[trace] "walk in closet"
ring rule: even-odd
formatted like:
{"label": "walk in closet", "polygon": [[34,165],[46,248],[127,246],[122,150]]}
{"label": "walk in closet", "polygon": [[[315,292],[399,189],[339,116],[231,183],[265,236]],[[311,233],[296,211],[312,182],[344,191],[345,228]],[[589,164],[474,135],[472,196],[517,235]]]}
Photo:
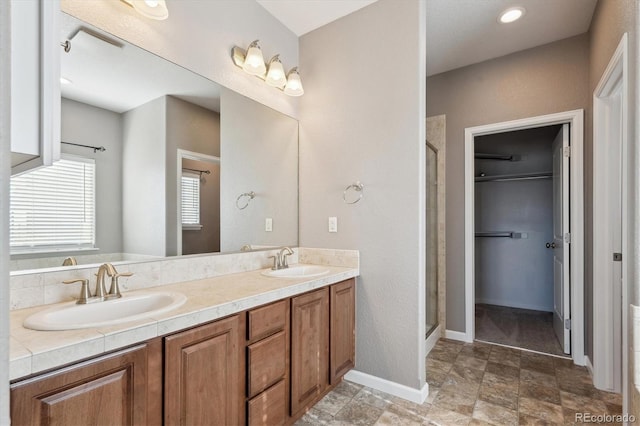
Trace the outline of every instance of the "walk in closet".
{"label": "walk in closet", "polygon": [[554,287],[554,262],[551,247],[553,240],[553,142],[560,129],[559,125],[475,137],[475,265],[476,339],[559,355],[563,354],[553,329]]}

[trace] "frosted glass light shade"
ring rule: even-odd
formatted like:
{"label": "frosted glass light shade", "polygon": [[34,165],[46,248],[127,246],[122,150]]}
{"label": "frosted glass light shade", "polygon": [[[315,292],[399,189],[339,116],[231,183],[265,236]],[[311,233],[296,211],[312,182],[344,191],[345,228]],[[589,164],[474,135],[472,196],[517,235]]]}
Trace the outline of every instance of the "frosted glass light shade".
{"label": "frosted glass light shade", "polygon": [[169,14],[166,4],[165,0],[128,0],[127,2],[131,4],[137,12],[146,17],[151,19],[158,20],[164,20],[168,18]]}
{"label": "frosted glass light shade", "polygon": [[245,72],[252,75],[258,75],[263,76],[266,71],[266,67],[260,46],[258,44],[258,40],[252,42],[247,50],[245,57],[244,63],[242,67]]}
{"label": "frosted glass light shade", "polygon": [[268,85],[281,88],[286,84],[287,80],[283,66],[279,58],[279,55],[275,55],[270,61],[267,73],[265,80]]}
{"label": "frosted glass light shade", "polygon": [[294,67],[289,73],[287,77],[287,82],[284,89],[284,93],[290,96],[300,96],[304,94],[303,86],[302,85],[300,76],[298,72],[297,67]]}

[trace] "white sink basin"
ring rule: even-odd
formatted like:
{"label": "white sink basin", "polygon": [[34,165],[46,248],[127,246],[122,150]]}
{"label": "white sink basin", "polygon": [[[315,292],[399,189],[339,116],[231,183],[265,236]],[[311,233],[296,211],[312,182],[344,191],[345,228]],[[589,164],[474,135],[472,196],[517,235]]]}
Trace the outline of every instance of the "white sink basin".
{"label": "white sink basin", "polygon": [[36,330],[64,330],[103,327],[128,322],[173,310],[185,303],[187,297],[180,293],[166,291],[140,292],[122,295],[122,298],[86,304],[78,304],[70,302],[55,306],[38,312],[28,317],[23,323],[24,327]]}
{"label": "white sink basin", "polygon": [[300,265],[296,266],[290,266],[289,268],[276,270],[267,270],[262,272],[263,275],[275,277],[286,278],[307,278],[321,276],[327,274],[329,271],[329,269],[325,267],[313,265]]}

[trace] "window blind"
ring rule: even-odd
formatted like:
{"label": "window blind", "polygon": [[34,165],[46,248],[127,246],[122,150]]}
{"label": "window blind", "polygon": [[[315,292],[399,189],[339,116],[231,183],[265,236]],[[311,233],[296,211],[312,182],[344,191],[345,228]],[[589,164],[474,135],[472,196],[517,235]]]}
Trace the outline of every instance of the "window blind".
{"label": "window blind", "polygon": [[181,181],[181,200],[182,222],[183,225],[192,226],[196,226],[200,225],[200,176],[196,174],[183,173]]}
{"label": "window blind", "polygon": [[91,159],[75,157],[62,159],[50,166],[37,169],[11,178],[10,193],[10,248],[12,253],[33,251],[93,248],[95,244],[95,162]]}

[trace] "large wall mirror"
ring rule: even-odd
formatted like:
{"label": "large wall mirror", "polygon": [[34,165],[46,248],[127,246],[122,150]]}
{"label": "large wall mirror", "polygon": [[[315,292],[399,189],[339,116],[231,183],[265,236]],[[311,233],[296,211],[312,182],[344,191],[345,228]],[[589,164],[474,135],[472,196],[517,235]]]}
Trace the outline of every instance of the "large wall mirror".
{"label": "large wall mirror", "polygon": [[66,262],[81,265],[109,262],[129,262],[179,255],[252,250],[298,244],[298,121],[222,87],[203,77],[62,12],[62,40],[70,40],[70,50],[61,49],[62,115],[62,160],[54,166],[11,177],[11,266],[13,271],[60,267]]}

